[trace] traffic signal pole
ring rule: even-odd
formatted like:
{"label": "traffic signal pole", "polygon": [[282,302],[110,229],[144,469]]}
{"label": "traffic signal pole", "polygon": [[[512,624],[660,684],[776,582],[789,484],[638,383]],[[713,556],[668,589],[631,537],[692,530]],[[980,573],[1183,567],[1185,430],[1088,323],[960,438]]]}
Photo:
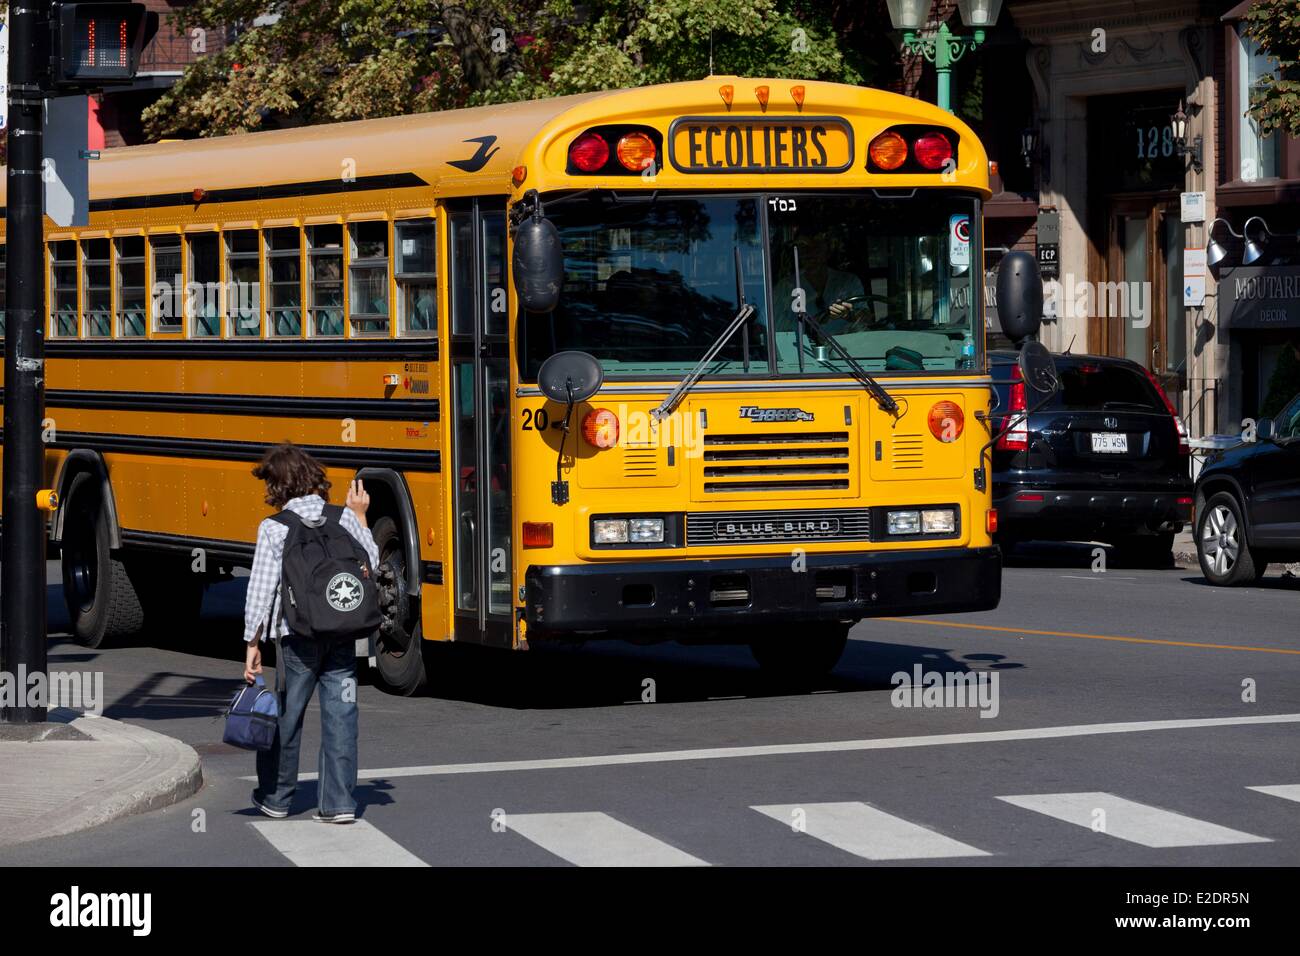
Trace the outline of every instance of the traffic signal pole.
{"label": "traffic signal pole", "polygon": [[[49,49],[38,32],[47,28],[50,0],[24,0],[9,7],[9,86],[6,251],[7,255],[4,376],[3,459],[3,510],[0,537],[0,667],[12,681],[46,671],[46,553],[45,512],[38,507],[37,494],[44,486],[44,450],[40,431],[44,415],[44,303],[42,147],[43,94],[40,88],[40,52]],[[33,723],[47,720],[45,701],[28,707],[27,681],[14,685],[17,696],[10,706],[0,708],[0,722]]]}

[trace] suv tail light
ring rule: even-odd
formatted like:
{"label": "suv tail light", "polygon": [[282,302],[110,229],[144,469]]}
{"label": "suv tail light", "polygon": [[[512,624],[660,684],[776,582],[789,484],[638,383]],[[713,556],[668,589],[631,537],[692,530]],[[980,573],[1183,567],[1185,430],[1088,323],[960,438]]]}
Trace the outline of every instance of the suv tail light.
{"label": "suv tail light", "polygon": [[[1019,451],[1028,449],[1028,419],[1021,416],[1019,423],[999,436],[996,446],[999,450]],[[1018,366],[1012,366],[1013,381],[1010,391],[1009,416],[1002,421],[1002,425],[1014,418],[1022,415],[1027,409],[1025,386]]]}
{"label": "suv tail light", "polygon": [[1185,426],[1164,389],[1154,375],[1149,369],[1143,368],[1144,372],[1151,384],[1162,400],[1166,409],[1175,422],[1179,438],[1178,449],[1178,454],[1190,456],[1190,448],[1188,436]]}

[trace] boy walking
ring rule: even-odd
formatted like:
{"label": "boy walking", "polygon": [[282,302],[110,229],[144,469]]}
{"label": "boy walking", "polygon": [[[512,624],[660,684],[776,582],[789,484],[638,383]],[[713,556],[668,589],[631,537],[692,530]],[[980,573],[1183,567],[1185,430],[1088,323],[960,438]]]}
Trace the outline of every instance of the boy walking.
{"label": "boy walking", "polygon": [[250,683],[262,672],[260,642],[277,633],[280,638],[278,667],[283,669],[286,687],[275,742],[270,749],[256,753],[258,784],[251,797],[256,808],[269,817],[286,818],[297,784],[301,733],[305,710],[316,687],[320,685],[321,745],[319,757],[319,808],[313,818],[325,823],[350,823],[355,820],[358,722],[356,696],[355,637],[321,639],[319,635],[292,632],[280,602],[287,600],[298,610],[295,596],[280,594],[286,541],[299,524],[312,530],[334,521],[362,548],[369,564],[358,562],[358,576],[341,573],[329,582],[330,604],[338,611],[351,611],[360,602],[358,578],[369,578],[371,589],[379,554],[365,518],[370,499],[359,479],[350,483],[344,509],[326,504],[330,485],[320,464],[299,448],[287,442],[269,449],[252,474],[267,483],[266,502],[281,512],[260,522],[246,601],[244,638],[247,644],[244,678]]}

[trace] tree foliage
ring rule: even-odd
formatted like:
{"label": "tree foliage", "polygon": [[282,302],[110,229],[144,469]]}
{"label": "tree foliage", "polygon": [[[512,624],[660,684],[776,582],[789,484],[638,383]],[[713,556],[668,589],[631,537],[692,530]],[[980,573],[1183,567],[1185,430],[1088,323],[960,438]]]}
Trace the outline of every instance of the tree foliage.
{"label": "tree foliage", "polygon": [[1249,112],[1259,125],[1261,133],[1265,135],[1277,130],[1292,136],[1300,135],[1300,0],[1256,0],[1246,15],[1245,34],[1258,42],[1270,59],[1270,71],[1262,76],[1259,82],[1251,92]]}
{"label": "tree foliage", "polygon": [[895,54],[882,32],[868,30],[862,8],[883,6],[882,1],[800,0],[462,0],[200,0],[173,13],[175,27],[209,49],[144,115],[151,135],[217,135],[272,127],[384,116],[698,78],[714,72],[868,83]]}

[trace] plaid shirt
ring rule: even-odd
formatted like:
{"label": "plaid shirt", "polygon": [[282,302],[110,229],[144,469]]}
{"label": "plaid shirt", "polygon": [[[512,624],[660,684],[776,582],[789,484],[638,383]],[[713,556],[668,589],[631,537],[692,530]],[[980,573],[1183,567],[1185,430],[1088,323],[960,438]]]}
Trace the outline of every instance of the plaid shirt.
{"label": "plaid shirt", "polygon": [[[289,528],[268,518],[259,525],[255,553],[246,596],[244,641],[249,642],[267,638],[262,629],[272,608],[281,580],[281,562]],[[370,530],[361,526],[356,516],[350,509],[344,508],[340,523],[364,548],[373,567],[377,567],[379,560],[378,550]],[[284,507],[307,520],[320,518],[326,502],[318,494],[292,498]],[[280,636],[288,635],[290,630],[282,618],[280,624]]]}

